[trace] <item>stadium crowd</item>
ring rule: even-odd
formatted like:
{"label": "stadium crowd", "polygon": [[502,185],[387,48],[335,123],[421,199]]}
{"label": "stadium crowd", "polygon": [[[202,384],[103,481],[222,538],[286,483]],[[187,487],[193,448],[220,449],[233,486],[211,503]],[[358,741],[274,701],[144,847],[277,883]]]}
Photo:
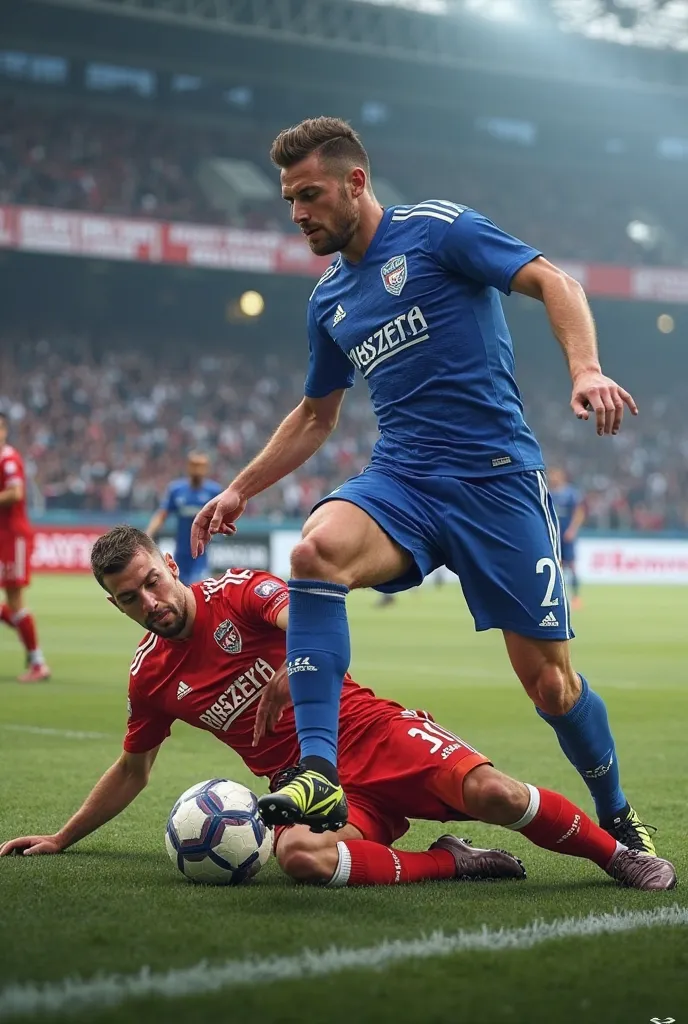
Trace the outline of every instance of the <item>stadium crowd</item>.
{"label": "stadium crowd", "polygon": [[[31,501],[36,508],[115,512],[155,509],[170,479],[184,472],[185,452],[194,447],[209,452],[213,476],[224,483],[261,448],[278,422],[301,399],[304,364],[294,357],[269,356],[260,361],[236,354],[208,355],[194,361],[188,353],[161,361],[141,343],[135,350],[116,337],[96,350],[86,336],[67,334],[42,337],[3,336],[0,340],[0,409],[10,415],[12,441],[25,455],[31,480]],[[529,371],[526,413],[542,442],[548,463],[563,465],[586,494],[588,529],[688,529],[688,427],[683,412],[688,402],[688,388],[666,396],[637,394],[643,413],[638,420],[627,419],[618,438],[601,440],[566,412],[566,395],[543,406],[536,376]],[[359,383],[345,401],[337,431],[305,467],[251,502],[247,514],[281,519],[306,515],[314,501],[365,465],[377,435],[365,386]]]}
{"label": "stadium crowd", "polygon": [[[127,115],[85,106],[50,108],[5,99],[0,102],[0,203],[34,205],[131,216],[222,224],[286,231],[291,227],[281,199],[235,203],[230,213],[213,205],[199,182],[198,173],[202,160],[213,157],[246,158],[274,177],[267,155],[273,132],[267,125],[223,128],[157,116]],[[451,198],[481,211],[512,233],[545,250],[551,257],[632,264],[649,263],[688,264],[688,211],[670,185],[647,196],[641,171],[634,172],[633,163],[570,168],[567,174],[544,164],[535,154],[524,164],[524,154],[505,151],[497,158],[464,148],[459,159],[455,150],[438,148],[431,161],[413,158],[408,152],[384,141],[367,136],[376,175],[385,177],[406,201],[414,202],[433,196]],[[635,219],[652,225],[657,237],[651,245],[636,244],[627,236],[627,225]]]}

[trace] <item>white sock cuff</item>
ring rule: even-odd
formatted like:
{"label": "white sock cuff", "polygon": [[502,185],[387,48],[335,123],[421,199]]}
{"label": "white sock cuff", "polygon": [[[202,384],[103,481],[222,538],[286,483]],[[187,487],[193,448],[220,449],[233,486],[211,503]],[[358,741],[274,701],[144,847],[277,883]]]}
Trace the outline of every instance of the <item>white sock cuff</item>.
{"label": "white sock cuff", "polygon": [[345,842],[340,841],[337,843],[338,859],[338,864],[330,880],[326,883],[326,887],[345,887],[348,883],[351,870],[351,854]]}
{"label": "white sock cuff", "polygon": [[10,615],[10,620],[15,626],[26,617],[29,613],[29,609],[24,608]]}
{"label": "white sock cuff", "polygon": [[524,814],[519,820],[512,824],[505,826],[511,830],[520,831],[531,823],[539,811],[540,805],[540,794],[537,788],[529,784],[525,784],[529,791],[530,797],[528,805]]}

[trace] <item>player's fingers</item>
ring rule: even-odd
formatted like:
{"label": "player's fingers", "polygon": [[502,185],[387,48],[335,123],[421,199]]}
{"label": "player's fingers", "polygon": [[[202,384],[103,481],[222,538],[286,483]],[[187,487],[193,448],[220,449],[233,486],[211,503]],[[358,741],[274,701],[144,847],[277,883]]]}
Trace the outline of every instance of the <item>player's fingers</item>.
{"label": "player's fingers", "polygon": [[252,746],[256,747],[265,734],[267,719],[267,693],[264,693],[260,700],[257,710],[254,726]]}
{"label": "player's fingers", "polygon": [[227,524],[223,523],[219,526],[218,532],[224,535],[232,535],[236,533],[237,529],[236,525],[232,523]]}
{"label": "player's fingers", "polygon": [[603,435],[609,435],[612,433],[613,425],[616,413],[614,402],[610,388],[605,387],[600,389],[600,396],[604,409]]}
{"label": "player's fingers", "polygon": [[626,404],[633,415],[638,415],[638,407],[632,395],[623,388],[619,387],[618,392],[623,402]]}
{"label": "player's fingers", "polygon": [[571,407],[574,413],[579,419],[585,420],[589,419],[589,415],[585,399],[577,394],[574,394],[571,403]]}
{"label": "player's fingers", "polygon": [[614,412],[611,430],[611,434],[615,435],[619,432],[623,418],[624,410],[624,404],[617,387],[611,390],[611,395],[614,407]]}
{"label": "player's fingers", "polygon": [[596,430],[598,435],[602,435],[604,431],[605,417],[606,412],[605,407],[600,395],[599,389],[595,387],[590,389],[587,393],[587,400],[588,404],[594,413],[596,421]]}
{"label": "player's fingers", "polygon": [[209,525],[209,533],[211,536],[218,533],[220,531],[225,513],[225,507],[223,503],[218,501],[209,512],[209,515],[212,510],[212,516]]}
{"label": "player's fingers", "polygon": [[58,852],[54,845],[48,842],[43,841],[24,849],[23,854],[24,856],[28,856],[46,854],[54,854]]}

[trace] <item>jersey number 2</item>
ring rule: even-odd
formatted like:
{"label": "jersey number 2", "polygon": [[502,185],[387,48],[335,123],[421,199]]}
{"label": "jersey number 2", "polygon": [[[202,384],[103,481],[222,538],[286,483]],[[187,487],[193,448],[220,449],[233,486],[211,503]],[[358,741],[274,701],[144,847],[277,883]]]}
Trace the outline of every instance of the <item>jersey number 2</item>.
{"label": "jersey number 2", "polygon": [[541,607],[551,607],[556,606],[560,603],[558,597],[552,597],[556,579],[556,566],[554,560],[550,558],[540,558],[536,565],[536,574],[543,574],[546,570],[550,573],[545,595],[541,603]]}

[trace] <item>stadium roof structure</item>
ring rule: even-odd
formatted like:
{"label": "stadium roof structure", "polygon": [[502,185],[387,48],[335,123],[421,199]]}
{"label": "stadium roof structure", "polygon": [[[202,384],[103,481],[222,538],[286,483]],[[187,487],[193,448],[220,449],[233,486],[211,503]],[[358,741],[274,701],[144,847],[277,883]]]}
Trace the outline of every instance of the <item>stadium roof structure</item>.
{"label": "stadium roof structure", "polygon": [[488,70],[531,78],[584,81],[588,84],[618,84],[684,91],[688,86],[688,68],[681,55],[688,50],[688,0],[33,0],[37,3],[138,18],[252,38],[419,62],[447,68]]}

